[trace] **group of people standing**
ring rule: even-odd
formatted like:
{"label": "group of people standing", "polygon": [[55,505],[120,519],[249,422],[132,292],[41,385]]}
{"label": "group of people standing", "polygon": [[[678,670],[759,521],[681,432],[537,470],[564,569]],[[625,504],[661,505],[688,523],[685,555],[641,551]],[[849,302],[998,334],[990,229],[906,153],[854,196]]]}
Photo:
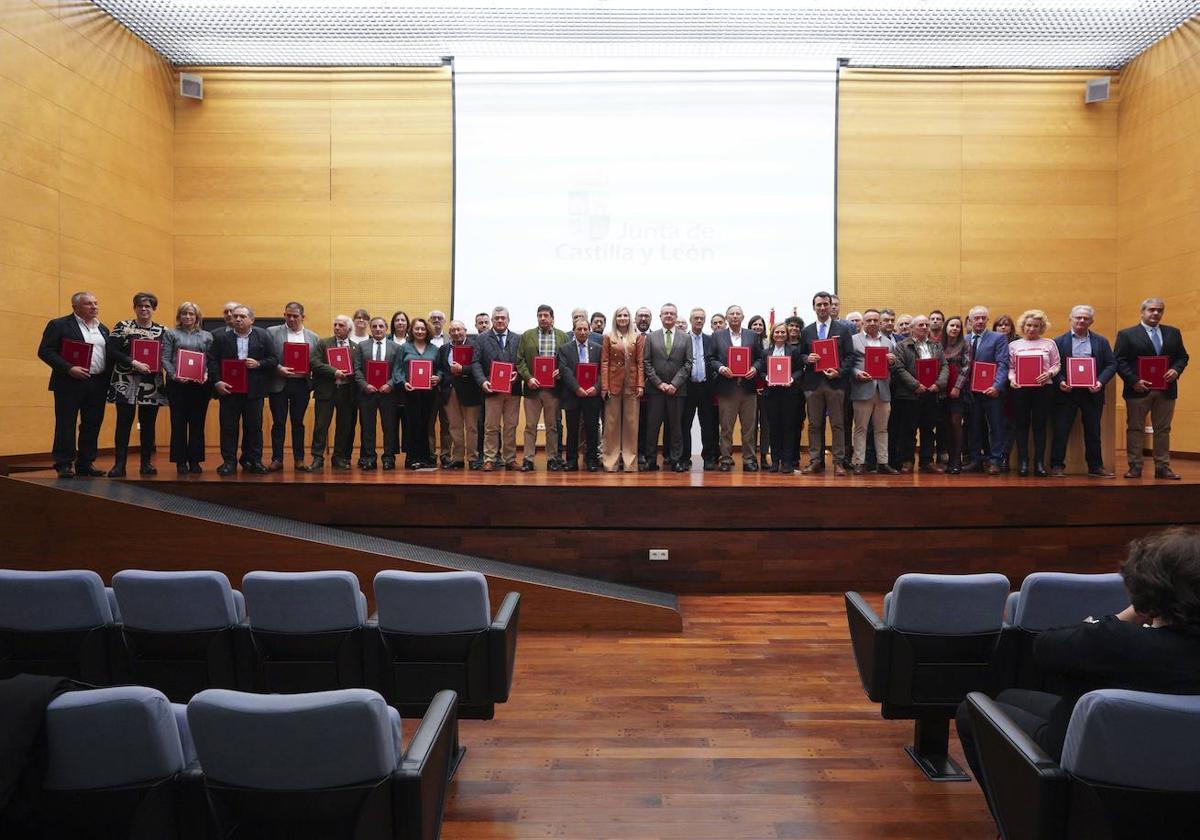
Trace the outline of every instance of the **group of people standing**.
{"label": "group of people standing", "polygon": [[[823,291],[812,297],[813,323],[794,315],[775,325],[733,306],[711,318],[695,307],[683,322],[674,303],[661,306],[657,330],[650,309],[619,307],[611,317],[576,309],[568,332],[556,327],[553,307],[538,306],[537,326],[518,334],[509,330],[509,311],[501,306],[475,316],[474,333],[437,310],[414,320],[401,310],[388,319],[362,311],[335,317],[330,337],[309,330],[301,302],[286,304],[282,323],[262,330],[249,306],[230,301],[223,309],[224,326],[208,333],[195,303],[179,304],[172,329],[153,320],[159,300],[147,291],[133,296],[133,316],[110,329],[99,322],[96,296],[82,291],[72,296],[72,314],[48,322],[38,354],[52,369],[50,388],[55,394],[54,466],[60,475],[103,475],[94,464],[106,400],[116,405],[115,463],[107,475],[125,476],[133,422],[140,424],[140,472],[153,475],[156,413],[163,404],[171,408],[171,459],[180,474],[199,473],[205,458],[204,426],[210,399],[219,400],[221,475],[283,470],[289,431],[293,465],[302,472],[323,470],[333,425],[332,468],[351,469],[356,427],[359,431],[359,469],[429,468],[534,471],[539,427],[544,429],[547,470],[659,470],[660,439],[663,467],[684,473],[692,468],[692,426],[698,417],[704,470],[732,471],[734,429],[740,424],[742,470],[818,474],[826,469],[826,424],[834,473],[1005,472],[1015,443],[1019,475],[1064,475],[1067,441],[1077,416],[1081,417],[1089,475],[1111,478],[1101,455],[1100,423],[1106,383],[1121,375],[1128,412],[1128,478],[1141,476],[1144,421],[1153,422],[1155,477],[1170,478],[1169,435],[1178,378],[1189,362],[1179,329],[1161,324],[1165,304],[1154,297],[1142,302],[1140,324],[1119,332],[1115,349],[1091,328],[1095,311],[1081,304],[1070,312],[1070,329],[1055,339],[1045,337],[1051,322],[1042,310],[1027,310],[1015,321],[977,306],[965,318],[936,311],[912,316],[871,308],[841,317],[838,296]],[[270,461],[264,463],[263,402],[272,416]],[[1066,368],[1087,357],[1091,378],[1081,382]],[[801,435],[808,420],[808,462],[800,467]],[[315,401],[312,439],[306,438],[305,419],[310,401]],[[523,409],[524,449],[518,464],[515,443]],[[1147,374],[1146,359],[1162,361],[1160,374]]]}

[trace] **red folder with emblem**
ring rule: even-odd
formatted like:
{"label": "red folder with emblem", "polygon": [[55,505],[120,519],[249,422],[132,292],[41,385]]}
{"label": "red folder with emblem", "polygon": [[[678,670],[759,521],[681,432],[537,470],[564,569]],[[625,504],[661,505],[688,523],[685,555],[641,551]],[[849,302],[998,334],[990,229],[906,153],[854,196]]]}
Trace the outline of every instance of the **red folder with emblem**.
{"label": "red folder with emblem", "polygon": [[72,367],[81,367],[85,369],[90,369],[93,347],[90,343],[68,339],[63,339],[60,350],[60,354]]}
{"label": "red folder with emblem", "polygon": [[205,381],[206,373],[206,362],[205,353],[180,349],[177,354],[176,365],[176,378],[182,381],[187,381],[201,383]]}
{"label": "red folder with emblem", "polygon": [[307,342],[285,342],[283,346],[283,365],[296,373],[308,373],[310,369],[309,364],[310,349]]}
{"label": "red folder with emblem", "polygon": [[248,394],[248,368],[244,359],[223,359],[221,363],[221,379],[229,386],[232,393],[239,394]]}
{"label": "red folder with emblem", "polygon": [[791,357],[787,355],[782,356],[772,356],[768,357],[768,372],[767,384],[771,386],[789,386],[792,384],[791,375]]}
{"label": "red folder with emblem", "polygon": [[889,348],[885,346],[865,346],[864,351],[864,370],[873,380],[885,380],[889,378],[889,363],[888,358]]}
{"label": "red folder with emblem", "polygon": [[533,375],[541,388],[553,388],[555,385],[554,374],[556,367],[556,359],[552,356],[535,356],[533,359]]}
{"label": "red folder with emblem", "polygon": [[161,342],[153,339],[133,339],[131,343],[131,355],[134,360],[147,365],[151,373],[158,373],[161,368]]}
{"label": "red folder with emblem", "polygon": [[1015,378],[1017,387],[1039,387],[1038,378],[1043,372],[1043,357],[1038,353],[1037,355],[1017,355],[1016,360]]}
{"label": "red folder with emblem", "polygon": [[994,383],[998,368],[996,363],[988,362],[974,362],[972,366],[971,387],[971,391],[981,393],[994,386]]}
{"label": "red folder with emblem", "polygon": [[589,363],[579,362],[576,368],[576,376],[579,387],[585,390],[596,386],[599,374],[599,365],[595,363]]}
{"label": "red folder with emblem", "polygon": [[728,352],[727,365],[734,377],[743,377],[750,371],[751,363],[751,349],[748,347],[735,347],[731,346]]}
{"label": "red folder with emblem", "polygon": [[935,385],[940,371],[940,364],[938,359],[934,358],[923,358],[916,360],[916,376],[918,383],[928,389]]}
{"label": "red folder with emblem", "polygon": [[1095,357],[1070,357],[1067,362],[1067,383],[1069,387],[1093,387],[1098,383]]}
{"label": "red folder with emblem", "polygon": [[465,344],[463,345],[454,345],[451,349],[452,357],[453,361],[464,367],[473,363],[474,349],[472,346]]}
{"label": "red folder with emblem", "polygon": [[820,357],[814,367],[819,371],[840,368],[840,363],[837,339],[819,339],[812,342],[812,352]]}
{"label": "red folder with emblem", "polygon": [[390,363],[380,360],[368,360],[366,363],[366,380],[368,384],[378,389],[387,384],[390,378]]}
{"label": "red folder with emblem", "polygon": [[494,393],[505,394],[512,394],[512,379],[514,367],[511,362],[493,361],[491,365],[489,380],[489,385]]}
{"label": "red folder with emblem", "polygon": [[432,361],[425,359],[411,359],[409,362],[408,381],[414,390],[429,390],[432,386],[431,382],[432,376]]}
{"label": "red folder with emblem", "polygon": [[330,366],[347,374],[353,373],[353,369],[351,359],[351,352],[349,347],[331,347],[326,349],[326,358],[327,362]]}
{"label": "red folder with emblem", "polygon": [[1169,363],[1169,358],[1165,356],[1138,356],[1138,376],[1140,380],[1148,382],[1151,390],[1167,390],[1165,376]]}

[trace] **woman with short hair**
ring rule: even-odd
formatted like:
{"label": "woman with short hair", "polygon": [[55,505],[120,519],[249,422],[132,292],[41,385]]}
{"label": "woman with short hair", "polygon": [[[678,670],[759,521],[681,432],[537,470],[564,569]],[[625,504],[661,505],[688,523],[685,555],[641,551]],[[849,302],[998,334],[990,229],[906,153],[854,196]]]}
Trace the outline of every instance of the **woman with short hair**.
{"label": "woman with short hair", "polygon": [[[1014,425],[1018,458],[1018,474],[1023,477],[1029,475],[1029,435],[1032,427],[1034,447],[1034,472],[1037,477],[1048,476],[1045,464],[1046,434],[1053,398],[1053,377],[1060,371],[1061,363],[1057,343],[1043,336],[1051,324],[1042,310],[1034,309],[1022,313],[1017,323],[1020,336],[1009,344],[1010,361],[1008,374],[1013,403]],[[1020,358],[1038,358],[1040,371],[1035,384],[1022,386],[1018,382],[1017,369]]]}
{"label": "woman with short hair", "polygon": [[161,386],[161,373],[152,373],[150,365],[133,357],[133,341],[141,339],[161,342],[166,328],[152,320],[159,302],[155,294],[143,291],[133,295],[134,318],[119,321],[110,332],[104,351],[115,361],[107,401],[115,404],[117,420],[114,437],[115,463],[108,473],[108,477],[124,477],[130,438],[135,416],[139,424],[140,475],[153,475],[158,473],[152,462],[155,449],[155,425],[159,407],[168,403]]}
{"label": "woman with short hair", "polygon": [[204,354],[205,360],[213,339],[212,334],[202,328],[202,315],[198,305],[186,300],[178,306],[175,319],[175,327],[164,332],[162,339],[162,356],[161,363],[166,383],[166,394],[170,409],[170,461],[175,463],[178,474],[200,474],[203,470],[201,465],[205,458],[205,422],[211,395],[211,384],[207,382],[207,363],[201,360],[200,382],[181,379],[177,368],[180,350]]}

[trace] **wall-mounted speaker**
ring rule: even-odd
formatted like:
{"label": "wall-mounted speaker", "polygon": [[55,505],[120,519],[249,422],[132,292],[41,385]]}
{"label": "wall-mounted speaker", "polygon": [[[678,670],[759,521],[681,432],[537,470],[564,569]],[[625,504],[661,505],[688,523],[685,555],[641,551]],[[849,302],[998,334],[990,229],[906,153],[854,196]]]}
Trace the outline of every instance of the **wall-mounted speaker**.
{"label": "wall-mounted speaker", "polygon": [[1107,78],[1093,79],[1086,81],[1085,94],[1085,103],[1090,104],[1107,100],[1110,96],[1110,79],[1106,77]]}
{"label": "wall-mounted speaker", "polygon": [[179,92],[182,97],[199,100],[203,100],[203,80],[201,76],[195,74],[181,73],[179,79]]}

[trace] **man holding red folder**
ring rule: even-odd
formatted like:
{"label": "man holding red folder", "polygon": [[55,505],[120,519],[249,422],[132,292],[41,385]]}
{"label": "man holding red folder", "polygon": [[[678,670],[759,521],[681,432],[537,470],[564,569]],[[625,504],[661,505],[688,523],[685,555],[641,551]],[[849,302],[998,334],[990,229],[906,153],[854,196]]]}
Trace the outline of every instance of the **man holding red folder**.
{"label": "man holding red folder", "polygon": [[[727,328],[714,332],[706,362],[717,398],[720,429],[719,447],[720,455],[718,470],[727,472],[732,470],[732,438],[735,421],[740,422],[741,434],[743,471],[750,472],[758,471],[755,436],[757,413],[756,380],[765,375],[764,347],[757,333],[742,329],[744,314],[740,306],[732,305],[726,311]],[[746,363],[740,370],[734,370],[737,355],[741,355]],[[749,351],[740,353],[731,354],[731,350]]]}
{"label": "man holding red folder", "polygon": [[351,346],[350,336],[354,323],[348,315],[338,315],[333,321],[333,335],[318,341],[310,356],[310,364],[315,402],[314,421],[311,449],[312,459],[309,465],[297,464],[297,470],[313,472],[322,470],[328,441],[329,426],[336,416],[333,452],[333,462],[348,469],[353,446],[357,408],[355,376],[332,366],[327,359],[327,349],[338,347],[349,349],[353,367],[358,359],[357,346]]}
{"label": "man holding red folder", "polygon": [[467,442],[474,441],[483,396],[478,385],[470,374],[470,367],[477,350],[475,337],[467,336],[465,323],[454,319],[448,326],[449,340],[439,348],[433,371],[439,377],[439,386],[448,419],[450,444],[450,460],[446,465],[446,469],[463,469],[467,460]]}
{"label": "man holding red folder", "polygon": [[[263,402],[269,387],[269,378],[278,365],[273,342],[266,330],[253,326],[254,318],[253,309],[241,304],[233,311],[233,326],[215,336],[208,352],[208,377],[219,400],[220,444],[222,463],[216,472],[223,476],[233,475],[239,462],[245,471],[255,474],[264,474],[269,471],[262,462],[263,438],[262,432]],[[235,393],[230,382],[225,381],[223,369],[236,370],[239,366],[244,368],[246,391]],[[238,459],[239,424],[241,428],[241,457]]]}
{"label": "man holding red folder", "polygon": [[854,377],[851,383],[850,392],[854,408],[853,457],[853,473],[858,476],[865,473],[867,426],[871,425],[874,430],[874,442],[878,460],[877,473],[896,475],[897,469],[888,462],[888,423],[891,407],[890,373],[896,362],[892,343],[880,334],[880,312],[870,307],[862,312],[862,332],[854,334],[851,339]]}
{"label": "man holding red folder", "polygon": [[548,469],[555,472],[559,467],[557,455],[559,448],[559,373],[554,362],[559,348],[569,341],[566,333],[554,327],[554,311],[548,304],[541,304],[536,311],[538,326],[523,333],[520,338],[517,352],[516,365],[519,376],[524,385],[524,402],[525,424],[522,471],[533,471],[536,448],[537,428],[540,419],[545,425],[545,448]]}
{"label": "man holding red folder", "polygon": [[[957,399],[961,394],[969,393],[972,400],[968,441],[971,462],[963,472],[986,472],[991,475],[999,475],[1001,463],[1006,461],[1008,448],[1004,430],[1004,411],[1001,397],[1007,387],[1009,362],[1009,349],[1007,339],[998,333],[987,329],[989,310],[982,306],[974,306],[968,314],[969,331],[965,338],[968,349],[967,363],[960,372],[958,381],[952,384],[950,398]],[[977,361],[996,365],[996,371],[990,386],[976,392],[969,389],[973,373],[972,368]],[[990,445],[990,451],[985,451],[983,443],[985,431]]]}
{"label": "man holding red folder", "polygon": [[[807,365],[801,383],[805,395],[807,416],[809,421],[809,462],[801,472],[805,474],[819,474],[825,470],[825,417],[829,418],[831,445],[835,475],[844,476],[846,436],[845,431],[847,393],[853,352],[851,326],[833,317],[832,296],[827,292],[819,292],[811,299],[816,320],[802,329],[800,337],[801,349]],[[815,352],[814,347],[825,348],[817,342],[835,342],[836,365],[831,364],[832,357]]]}
{"label": "man holding red folder", "polygon": [[271,436],[272,457],[268,469],[272,471],[282,470],[286,427],[290,419],[292,451],[296,467],[303,466],[305,451],[305,435],[304,420],[311,397],[310,356],[320,340],[316,333],[304,326],[304,308],[301,303],[293,301],[286,304],[283,314],[284,323],[266,329],[274,343],[274,355],[279,361],[268,387],[268,401],[272,417]]}
{"label": "man holding red folder", "polygon": [[[1104,389],[1117,372],[1116,360],[1108,339],[1089,330],[1095,317],[1092,306],[1080,305],[1073,308],[1070,314],[1070,330],[1055,339],[1063,365],[1054,378],[1056,388],[1050,461],[1052,478],[1064,476],[1068,441],[1077,413],[1081,419],[1088,476],[1100,478],[1113,478],[1113,473],[1104,467],[1101,438],[1101,420],[1105,400]],[[1079,379],[1075,374],[1076,370],[1089,374],[1086,380]]]}
{"label": "man holding red folder", "polygon": [[562,345],[557,352],[556,359],[562,382],[562,405],[566,412],[567,426],[566,460],[562,467],[562,471],[578,471],[579,438],[581,429],[585,438],[585,466],[589,472],[599,472],[600,466],[597,455],[599,451],[599,423],[602,404],[599,377],[600,351],[590,339],[590,323],[584,316],[575,320],[572,340]]}
{"label": "man holding red folder", "polygon": [[[1156,479],[1178,480],[1180,476],[1173,472],[1170,465],[1170,431],[1178,390],[1177,380],[1187,366],[1189,358],[1179,328],[1160,324],[1166,305],[1161,298],[1148,298],[1141,303],[1141,323],[1118,332],[1114,353],[1118,371],[1125,384],[1123,394],[1127,407],[1126,449],[1129,466],[1125,478],[1138,478],[1142,476],[1145,420],[1149,415],[1154,431],[1153,448]],[[1149,379],[1151,369],[1165,367],[1158,382]]]}
{"label": "man holding red folder", "polygon": [[[105,349],[110,330],[98,320],[99,305],[96,298],[91,292],[81,291],[71,296],[72,314],[51,320],[45,326],[37,356],[52,369],[48,389],[54,393],[55,427],[52,450],[55,470],[60,477],[67,478],[76,475],[93,477],[104,475],[93,465],[98,453],[98,440],[109,383],[109,360]],[[81,352],[78,357],[71,353],[74,363],[63,355],[68,347]]]}
{"label": "man holding red folder", "polygon": [[[400,345],[388,337],[389,323],[386,318],[377,316],[369,320],[369,338],[351,347],[354,376],[357,385],[360,434],[359,467],[369,471],[378,468],[377,443],[379,425],[383,428],[382,466],[385,471],[395,469],[395,459],[400,449],[399,424],[398,416],[401,409],[391,379],[391,373]],[[349,461],[342,462],[335,458],[333,462],[334,469],[350,469]]]}
{"label": "man holding red folder", "polygon": [[[892,417],[895,422],[889,432],[889,444],[892,434],[900,436],[895,445],[902,473],[911,468],[915,459],[922,473],[940,473],[935,458],[934,432],[940,413],[940,400],[947,390],[948,370],[941,343],[931,337],[931,321],[924,315],[917,315],[912,320],[910,337],[897,342],[895,352],[897,360],[896,375],[892,382]],[[920,436],[919,461],[917,454],[916,437],[919,430]]]}
{"label": "man holding red folder", "polygon": [[[477,348],[470,372],[484,394],[485,431],[483,471],[493,471],[499,466],[516,471],[516,427],[519,417],[522,384],[516,370],[518,338],[508,330],[509,312],[506,307],[498,306],[492,312],[492,328],[478,337]],[[497,362],[511,370],[507,389],[500,383],[492,383],[490,379],[493,368]]]}

